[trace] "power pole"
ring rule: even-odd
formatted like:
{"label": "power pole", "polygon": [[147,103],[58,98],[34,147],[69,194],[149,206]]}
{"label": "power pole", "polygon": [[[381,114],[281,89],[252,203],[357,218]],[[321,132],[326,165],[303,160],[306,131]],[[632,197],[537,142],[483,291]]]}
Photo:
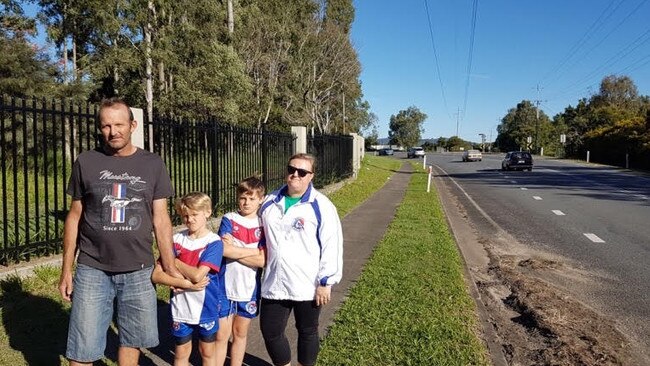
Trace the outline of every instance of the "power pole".
{"label": "power pole", "polygon": [[540,98],[540,94],[542,87],[541,89],[538,83],[536,87],[538,98],[538,99],[534,101],[534,102],[536,106],[536,120],[535,127],[534,148],[534,152],[539,153],[539,144],[538,140],[539,128],[539,111],[540,111],[539,107],[540,103],[545,102],[547,101],[545,100],[541,100]]}
{"label": "power pole", "polygon": [[457,113],[455,113],[456,117],[456,137],[460,138],[459,137],[459,125],[460,109],[461,108],[457,107]]}

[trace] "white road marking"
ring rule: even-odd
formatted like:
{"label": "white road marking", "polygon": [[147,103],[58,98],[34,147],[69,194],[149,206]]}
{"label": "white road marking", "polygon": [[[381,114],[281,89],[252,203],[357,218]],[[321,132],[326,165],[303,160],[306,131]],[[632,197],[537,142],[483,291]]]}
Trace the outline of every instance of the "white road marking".
{"label": "white road marking", "polygon": [[592,233],[584,233],[585,236],[593,242],[596,243],[605,243],[605,241],[600,238],[596,235]]}
{"label": "white road marking", "polygon": [[515,184],[517,183],[517,181],[511,180],[510,183]]}
{"label": "white road marking", "polygon": [[522,190],[528,190],[528,188],[524,187],[519,188]]}
{"label": "white road marking", "polygon": [[560,216],[564,216],[566,214],[562,212],[563,211],[557,210],[552,210],[552,212],[556,215]]}
{"label": "white road marking", "polygon": [[543,199],[539,196],[534,196],[532,197],[536,200],[541,200]]}

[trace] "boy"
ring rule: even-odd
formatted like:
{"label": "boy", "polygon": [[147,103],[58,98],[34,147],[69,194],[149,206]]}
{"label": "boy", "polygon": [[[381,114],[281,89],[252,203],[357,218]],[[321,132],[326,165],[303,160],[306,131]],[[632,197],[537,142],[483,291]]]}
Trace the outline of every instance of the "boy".
{"label": "boy", "polygon": [[248,330],[252,319],[257,316],[259,309],[261,269],[265,264],[265,249],[262,225],[258,215],[258,211],[265,194],[265,188],[263,183],[258,177],[249,177],[239,183],[236,192],[238,200],[238,212],[231,212],[224,215],[218,233],[224,239],[225,257],[230,258],[224,261],[223,272],[226,295],[230,305],[228,311],[220,313],[219,330],[217,336],[217,364],[222,365],[225,360],[229,338],[232,332],[232,341],[230,366],[237,366],[242,365],[246,347]]}
{"label": "boy", "polygon": [[222,289],[217,278],[221,265],[223,253],[223,244],[219,237],[208,228],[207,224],[211,214],[211,200],[205,193],[191,192],[177,200],[175,207],[187,229],[178,233],[173,236],[173,248],[178,269],[186,279],[175,278],[165,273],[159,263],[155,266],[152,276],[152,282],[175,287],[170,301],[172,320],[172,333],[176,341],[174,365],[188,365],[189,359],[192,349],[192,335],[196,330],[199,334],[199,350],[204,364],[212,364],[215,358],[216,346],[216,334],[219,326],[218,322]]}

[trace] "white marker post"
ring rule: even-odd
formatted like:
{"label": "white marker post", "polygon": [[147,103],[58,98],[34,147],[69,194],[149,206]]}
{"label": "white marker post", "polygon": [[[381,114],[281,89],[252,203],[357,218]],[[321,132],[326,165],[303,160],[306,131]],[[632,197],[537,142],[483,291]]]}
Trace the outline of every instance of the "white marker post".
{"label": "white marker post", "polygon": [[423,158],[423,166],[422,166],[424,170],[426,167],[426,153]]}
{"label": "white marker post", "polygon": [[428,178],[427,189],[427,193],[431,192],[430,191],[430,189],[432,174],[432,166],[429,166],[428,169]]}

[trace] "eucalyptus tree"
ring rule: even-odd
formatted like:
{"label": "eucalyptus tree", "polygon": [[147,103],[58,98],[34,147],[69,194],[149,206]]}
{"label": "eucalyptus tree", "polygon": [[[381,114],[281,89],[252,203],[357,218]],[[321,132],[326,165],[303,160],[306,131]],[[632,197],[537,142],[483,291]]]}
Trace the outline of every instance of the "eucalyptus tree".
{"label": "eucalyptus tree", "polygon": [[25,14],[19,2],[10,0],[2,0],[0,4],[0,48],[0,94],[25,97],[34,96],[53,96],[55,92],[54,79],[57,71],[49,61],[46,53],[41,49],[31,43],[29,38],[36,34],[36,24],[35,19]]}

